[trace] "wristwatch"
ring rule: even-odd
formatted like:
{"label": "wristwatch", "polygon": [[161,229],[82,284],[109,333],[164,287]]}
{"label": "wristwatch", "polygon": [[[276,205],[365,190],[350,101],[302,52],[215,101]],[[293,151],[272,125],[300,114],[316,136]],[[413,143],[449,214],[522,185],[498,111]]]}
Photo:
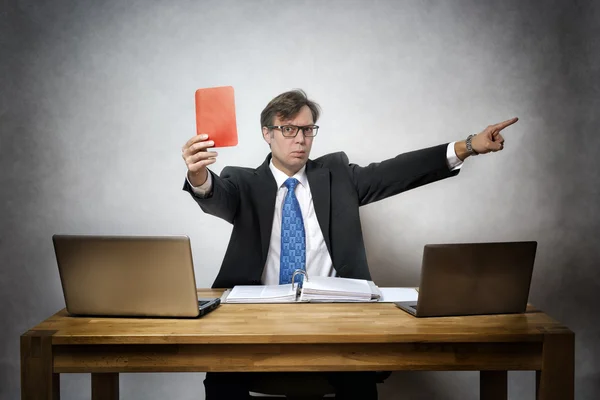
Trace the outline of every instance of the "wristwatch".
{"label": "wristwatch", "polygon": [[472,142],[471,144],[472,138],[476,135],[472,135],[472,134],[468,136],[466,140],[466,148],[470,155],[477,155],[480,154],[476,152],[472,147]]}

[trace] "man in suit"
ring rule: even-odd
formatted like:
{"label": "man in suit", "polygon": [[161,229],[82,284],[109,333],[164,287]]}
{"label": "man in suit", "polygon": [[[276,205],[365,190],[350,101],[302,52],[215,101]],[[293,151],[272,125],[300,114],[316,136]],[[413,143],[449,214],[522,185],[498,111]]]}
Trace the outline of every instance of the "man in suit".
{"label": "man in suit", "polygon": [[[208,166],[216,161],[217,153],[206,151],[215,144],[210,139],[210,132],[192,137],[181,150],[188,169],[183,189],[187,191],[203,210],[233,224],[232,235],[220,270],[212,287],[230,288],[236,285],[290,283],[293,269],[301,267],[309,275],[334,276],[364,279],[371,279],[367,262],[359,215],[359,207],[426,184],[457,175],[464,160],[471,155],[500,151],[505,144],[500,130],[516,122],[516,118],[488,127],[477,135],[470,135],[464,140],[401,154],[394,158],[362,167],[351,163],[343,152],[328,154],[313,160],[309,157],[314,138],[318,132],[319,105],[307,98],[303,90],[284,92],[274,98],[261,113],[261,127],[264,140],[270,146],[270,153],[259,168],[225,167],[219,176],[208,170]],[[205,385],[208,400],[219,398],[247,398],[247,374],[207,374]],[[338,398],[377,399],[376,385],[369,374],[357,375],[336,374],[330,376]]]}

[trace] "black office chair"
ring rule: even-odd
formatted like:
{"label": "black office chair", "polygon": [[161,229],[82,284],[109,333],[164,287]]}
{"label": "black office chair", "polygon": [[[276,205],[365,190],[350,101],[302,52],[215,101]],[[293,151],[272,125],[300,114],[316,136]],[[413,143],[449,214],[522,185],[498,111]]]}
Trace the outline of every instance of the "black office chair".
{"label": "black office chair", "polygon": [[[252,381],[250,392],[260,394],[251,396],[253,400],[273,400],[275,395],[288,400],[318,400],[335,398],[334,389],[324,377],[321,373],[310,373],[275,373],[267,375],[263,375],[259,378]],[[376,373],[376,383],[382,383],[391,375],[391,371],[381,371]],[[261,395],[270,395],[268,397]]]}

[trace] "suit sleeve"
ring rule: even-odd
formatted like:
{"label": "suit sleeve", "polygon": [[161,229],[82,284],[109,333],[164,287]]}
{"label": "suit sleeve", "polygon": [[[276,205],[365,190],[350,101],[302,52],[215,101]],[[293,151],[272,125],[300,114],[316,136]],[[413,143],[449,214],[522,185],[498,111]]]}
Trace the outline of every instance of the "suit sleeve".
{"label": "suit sleeve", "polygon": [[457,175],[461,170],[450,170],[448,166],[446,152],[448,145],[446,144],[400,154],[393,158],[377,163],[372,163],[365,167],[349,163],[347,157],[343,152],[344,162],[348,167],[350,175],[356,189],[360,206],[384,199],[391,196],[440,180]]}
{"label": "suit sleeve", "polygon": [[233,223],[239,207],[240,198],[238,185],[236,183],[234,175],[230,167],[225,167],[222,172],[220,177],[209,170],[213,184],[210,192],[203,197],[195,195],[193,190],[186,178],[184,183],[183,190],[187,191],[198,204],[203,211],[214,216],[221,218],[230,223]]}

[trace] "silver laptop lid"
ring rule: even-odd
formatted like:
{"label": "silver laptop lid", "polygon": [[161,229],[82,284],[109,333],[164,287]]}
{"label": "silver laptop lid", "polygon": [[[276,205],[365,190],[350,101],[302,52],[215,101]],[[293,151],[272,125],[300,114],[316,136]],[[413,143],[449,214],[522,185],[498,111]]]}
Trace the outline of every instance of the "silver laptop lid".
{"label": "silver laptop lid", "polygon": [[198,315],[197,295],[190,242],[188,236],[105,236],[83,235],[54,235],[53,240],[67,311],[76,315],[192,317]]}
{"label": "silver laptop lid", "polygon": [[514,313],[525,312],[527,304],[537,245],[534,241],[520,242],[472,243],[450,244],[427,244],[424,249],[417,312],[418,316],[442,316]]}

